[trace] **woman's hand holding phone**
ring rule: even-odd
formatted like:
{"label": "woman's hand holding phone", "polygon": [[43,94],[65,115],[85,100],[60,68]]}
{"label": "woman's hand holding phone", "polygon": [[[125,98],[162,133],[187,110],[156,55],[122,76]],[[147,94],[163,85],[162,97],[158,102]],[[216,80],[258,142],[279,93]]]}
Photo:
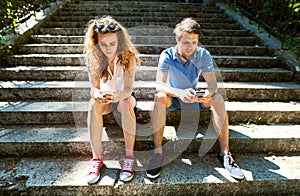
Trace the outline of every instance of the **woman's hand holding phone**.
{"label": "woman's hand holding phone", "polygon": [[94,99],[98,102],[102,104],[108,104],[113,100],[114,94],[113,96],[113,91],[104,91],[98,90],[94,92]]}

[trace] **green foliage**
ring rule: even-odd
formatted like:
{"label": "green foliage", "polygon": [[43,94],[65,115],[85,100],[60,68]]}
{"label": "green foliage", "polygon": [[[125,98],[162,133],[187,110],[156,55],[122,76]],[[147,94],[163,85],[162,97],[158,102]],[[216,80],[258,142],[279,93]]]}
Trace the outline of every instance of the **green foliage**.
{"label": "green foliage", "polygon": [[[47,0],[26,0],[28,1],[20,0],[6,0],[4,1],[0,1],[0,22],[1,20],[0,27],[0,44],[2,45],[5,41],[5,36],[8,34],[12,33],[16,34],[15,28],[16,29],[17,28],[19,23],[24,22],[29,16],[34,15],[34,12],[42,8],[49,6],[51,1]],[[53,3],[54,0],[52,0]]]}
{"label": "green foliage", "polygon": [[239,8],[243,14],[245,14],[250,17],[261,25],[271,34],[275,36],[279,39],[284,43],[284,47],[292,50],[295,54],[299,55],[300,45],[300,4],[299,0],[230,0],[231,3]]}
{"label": "green foliage", "polygon": [[247,119],[249,120],[245,123],[239,123],[239,125],[249,128],[252,126],[250,125],[257,125],[261,124],[261,117],[257,118],[259,119]]}
{"label": "green foliage", "polygon": [[2,35],[8,32],[7,29],[12,29],[14,33],[14,31],[17,26],[17,21],[25,14],[27,9],[26,4],[24,1],[16,0],[12,1],[1,1],[1,11],[0,9],[1,16],[0,14],[1,18],[0,29],[2,30],[1,35]]}

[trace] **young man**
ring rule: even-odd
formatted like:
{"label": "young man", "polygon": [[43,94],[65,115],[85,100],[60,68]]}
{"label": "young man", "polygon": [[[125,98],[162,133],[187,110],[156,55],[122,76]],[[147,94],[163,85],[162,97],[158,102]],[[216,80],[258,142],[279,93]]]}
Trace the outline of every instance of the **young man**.
{"label": "young man", "polygon": [[[213,61],[209,52],[205,49],[197,46],[201,35],[201,29],[199,24],[191,18],[187,18],[177,24],[174,32],[176,36],[177,45],[163,51],[160,56],[157,77],[157,83],[162,85],[157,86],[157,93],[154,98],[155,103],[152,115],[153,133],[154,147],[155,145],[154,155],[150,161],[146,175],[150,178],[157,178],[161,172],[161,165],[163,161],[162,143],[164,130],[166,121],[166,111],[180,110],[183,104],[197,104],[200,110],[211,110],[212,114],[211,116],[214,128],[218,136],[220,150],[217,157],[226,170],[235,178],[240,179],[244,179],[244,174],[235,162],[230,153],[229,146],[229,141],[228,118],[224,103],[223,97],[217,93],[217,85],[216,76],[214,72]],[[204,96],[200,97],[196,95],[197,84],[201,73],[207,85]]]}

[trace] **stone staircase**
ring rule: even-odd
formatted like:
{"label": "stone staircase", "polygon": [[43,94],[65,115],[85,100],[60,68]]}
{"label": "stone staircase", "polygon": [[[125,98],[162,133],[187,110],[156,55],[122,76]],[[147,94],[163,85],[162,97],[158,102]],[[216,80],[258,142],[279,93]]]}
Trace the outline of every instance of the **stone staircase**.
{"label": "stone staircase", "polygon": [[[300,86],[294,82],[294,73],[267,45],[252,32],[244,28],[218,7],[199,4],[189,4],[167,1],[150,2],[146,1],[79,1],[72,0],[51,17],[26,44],[20,45],[16,54],[8,57],[7,64],[1,65],[0,74],[1,85],[0,90],[0,157],[0,194],[57,195],[138,195],[144,194],[167,195],[221,195],[285,194],[298,195],[300,191],[300,117]],[[154,84],[159,54],[162,50],[176,44],[173,32],[175,24],[185,17],[195,17],[204,29],[204,35],[200,43],[210,51],[216,64],[219,87],[225,98],[230,121],[230,147],[246,176],[245,180],[238,182],[227,174],[216,159],[217,145],[212,148],[206,156],[200,158],[198,154],[210,117],[210,112],[201,112],[197,134],[178,134],[178,141],[167,140],[174,134],[174,129],[180,122],[180,113],[174,111],[168,115],[166,132],[165,149],[175,156],[167,157],[169,163],[164,166],[162,176],[156,180],[148,180],[144,172],[150,157],[137,156],[137,171],[133,181],[124,184],[117,179],[123,152],[122,147],[124,143],[121,130],[113,115],[106,116],[103,142],[106,167],[98,184],[94,186],[87,186],[85,179],[91,154],[86,125],[87,105],[89,98],[89,87],[87,71],[82,62],[82,55],[85,24],[93,17],[105,14],[113,15],[127,29],[134,43],[141,54],[142,63],[136,74],[134,89],[138,99],[136,151],[150,151],[152,147],[150,115],[155,91]],[[200,78],[198,88],[206,86]],[[180,149],[187,142],[186,150]]]}

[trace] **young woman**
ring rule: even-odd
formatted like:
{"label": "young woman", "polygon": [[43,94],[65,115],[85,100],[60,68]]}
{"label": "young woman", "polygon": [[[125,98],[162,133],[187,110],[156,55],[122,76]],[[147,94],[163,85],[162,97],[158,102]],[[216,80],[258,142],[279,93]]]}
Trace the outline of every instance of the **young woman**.
{"label": "young woman", "polygon": [[121,120],[125,143],[126,154],[120,176],[120,180],[125,181],[130,181],[134,175],[134,157],[133,153],[136,130],[136,118],[134,112],[136,101],[132,94],[132,90],[135,74],[135,67],[140,61],[137,55],[137,51],[131,42],[125,28],[110,16],[104,16],[98,19],[92,20],[88,23],[88,27],[85,39],[84,51],[86,64],[88,69],[91,86],[91,95],[90,108],[88,114],[88,128],[93,156],[91,160],[91,169],[87,176],[87,180],[88,184],[96,183],[100,177],[100,169],[103,164],[102,153],[102,143],[103,115],[110,113],[115,107],[121,114]]}

